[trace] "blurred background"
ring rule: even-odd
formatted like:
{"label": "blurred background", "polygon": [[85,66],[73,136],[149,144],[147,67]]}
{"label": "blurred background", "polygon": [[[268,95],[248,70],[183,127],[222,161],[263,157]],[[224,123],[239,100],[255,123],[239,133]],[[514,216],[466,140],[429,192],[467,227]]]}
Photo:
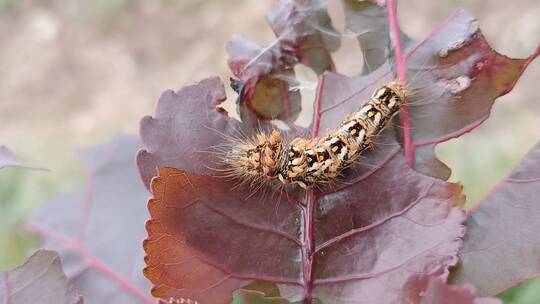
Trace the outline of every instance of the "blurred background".
{"label": "blurred background", "polygon": [[[0,143],[8,146],[22,159],[30,164],[50,168],[50,173],[7,168],[0,171],[0,270],[11,268],[24,261],[36,241],[24,232],[24,219],[47,198],[84,182],[85,174],[74,152],[76,148],[102,142],[121,130],[136,135],[140,118],[153,113],[160,93],[166,89],[176,89],[216,74],[226,82],[231,75],[227,67],[224,46],[236,32],[264,45],[276,39],[264,18],[265,11],[275,1],[267,0],[205,0],[88,0],[0,0]],[[478,200],[505,175],[540,138],[540,99],[537,92],[540,75],[540,61],[536,60],[526,71],[512,92],[496,101],[491,118],[473,133],[440,145],[436,148],[438,156],[453,169],[451,180],[462,182],[470,204]],[[459,7],[463,7],[477,17],[481,30],[496,50],[510,57],[526,57],[536,49],[540,41],[540,0],[515,0],[509,5],[497,0],[461,0],[457,1],[401,0],[399,8],[399,18],[404,31],[413,38],[421,39]],[[337,71],[350,75],[360,72],[362,61],[355,37],[344,38],[336,57]],[[503,296],[507,303],[540,303],[540,283],[527,282]],[[345,28],[339,0],[329,0],[331,14],[336,29]],[[234,117],[234,94],[229,89],[226,107]]]}

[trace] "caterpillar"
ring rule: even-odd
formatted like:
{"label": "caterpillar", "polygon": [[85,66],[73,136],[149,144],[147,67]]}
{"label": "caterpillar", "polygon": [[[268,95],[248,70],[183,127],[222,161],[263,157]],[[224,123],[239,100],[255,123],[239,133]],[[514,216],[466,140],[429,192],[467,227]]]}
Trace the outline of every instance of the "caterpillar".
{"label": "caterpillar", "polygon": [[254,139],[245,140],[229,151],[224,159],[227,166],[232,175],[238,177],[245,182],[254,184],[260,181],[278,181],[284,185],[297,185],[302,188],[306,189],[310,187],[323,185],[333,181],[348,167],[355,162],[364,151],[369,148],[375,138],[384,128],[405,102],[407,95],[406,86],[396,81],[392,81],[376,89],[370,99],[355,112],[345,118],[337,129],[331,131],[328,135],[310,139],[299,137],[292,139],[289,143],[284,142],[280,131],[274,130],[269,134],[259,133]]}

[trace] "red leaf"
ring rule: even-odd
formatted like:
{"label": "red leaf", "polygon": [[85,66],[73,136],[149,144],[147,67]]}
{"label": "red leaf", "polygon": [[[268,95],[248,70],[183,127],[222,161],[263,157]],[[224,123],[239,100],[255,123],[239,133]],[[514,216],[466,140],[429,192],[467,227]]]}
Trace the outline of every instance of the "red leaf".
{"label": "red leaf", "polygon": [[82,304],[83,300],[72,287],[62,269],[60,258],[55,251],[38,250],[22,265],[14,269],[0,273],[0,298],[6,304],[26,304],[30,303],[51,304]]}
{"label": "red leaf", "polygon": [[540,226],[538,197],[540,196],[540,141],[513,171],[505,178],[482,200],[472,210],[466,223],[468,231],[461,254],[461,262],[457,268],[453,270],[451,278],[453,283],[472,283],[478,288],[481,295],[495,295],[524,280],[538,275],[540,271],[539,257],[540,253]]}

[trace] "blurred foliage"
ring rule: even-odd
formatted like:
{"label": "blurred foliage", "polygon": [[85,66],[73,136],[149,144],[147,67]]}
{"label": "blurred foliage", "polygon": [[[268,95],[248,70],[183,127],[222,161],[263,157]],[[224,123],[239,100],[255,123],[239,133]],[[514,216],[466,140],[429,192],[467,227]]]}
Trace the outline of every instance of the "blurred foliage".
{"label": "blurred foliage", "polygon": [[17,2],[17,0],[0,0],[0,13],[4,13],[7,12],[15,6]]}
{"label": "blurred foliage", "polygon": [[[41,149],[37,148],[31,154],[25,155],[18,153],[18,157],[33,164],[38,164],[44,167],[48,167],[52,171],[37,171],[20,168],[5,168],[0,171],[0,216],[0,270],[12,268],[23,262],[30,254],[29,250],[38,244],[37,239],[26,232],[25,227],[26,219],[37,206],[48,198],[57,193],[69,190],[82,181],[84,174],[71,148],[57,150],[64,146],[51,143],[50,147]],[[49,167],[49,163],[55,166]]]}
{"label": "blurred foliage", "polygon": [[499,295],[499,299],[500,298],[507,304],[535,304],[539,303],[540,295],[540,278],[534,278],[526,281],[520,284],[515,287],[508,290]]}

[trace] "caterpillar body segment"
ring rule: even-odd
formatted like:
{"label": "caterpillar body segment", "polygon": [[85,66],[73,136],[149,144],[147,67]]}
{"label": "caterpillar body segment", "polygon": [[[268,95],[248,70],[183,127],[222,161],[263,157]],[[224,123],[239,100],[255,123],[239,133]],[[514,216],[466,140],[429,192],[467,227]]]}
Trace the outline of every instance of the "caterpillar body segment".
{"label": "caterpillar body segment", "polygon": [[309,139],[299,137],[295,138],[288,143],[283,142],[279,131],[275,130],[269,135],[259,134],[252,142],[244,142],[227,157],[227,164],[240,178],[249,179],[251,183],[262,180],[278,180],[283,184],[295,184],[303,188],[307,188],[314,185],[323,185],[331,182],[340,176],[341,172],[355,162],[362,153],[372,144],[373,140],[384,128],[405,102],[407,93],[405,86],[397,82],[391,82],[375,90],[370,100],[342,121],[339,127],[325,136]]}
{"label": "caterpillar body segment", "polygon": [[293,140],[289,146],[279,178],[283,183],[297,183],[301,188],[306,188],[314,184],[323,184],[332,181],[341,174],[342,170],[351,165],[363,151],[367,149],[372,142],[373,138],[381,132],[394,115],[398,112],[405,100],[405,87],[396,82],[392,82],[376,90],[368,102],[342,122],[339,128],[321,139],[313,139],[309,141],[298,139]]}

